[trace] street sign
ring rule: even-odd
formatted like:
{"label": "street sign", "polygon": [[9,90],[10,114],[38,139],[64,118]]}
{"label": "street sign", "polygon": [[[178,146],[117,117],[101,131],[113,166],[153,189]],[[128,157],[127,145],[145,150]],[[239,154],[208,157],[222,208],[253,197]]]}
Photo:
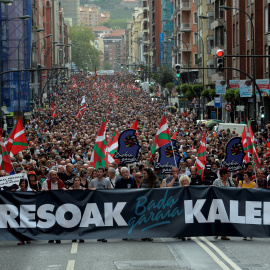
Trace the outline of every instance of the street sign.
{"label": "street sign", "polygon": [[243,105],[237,105],[236,107],[236,111],[241,112],[245,111],[244,110],[244,107],[246,106]]}
{"label": "street sign", "polygon": [[214,107],[216,108],[220,108],[221,106],[221,98],[219,97],[215,97],[214,100]]}
{"label": "street sign", "polygon": [[191,103],[193,104],[197,104],[198,103],[196,98],[195,97],[193,98]]}
{"label": "street sign", "polygon": [[231,105],[230,104],[226,104],[225,107],[226,112],[227,111],[231,111]]}

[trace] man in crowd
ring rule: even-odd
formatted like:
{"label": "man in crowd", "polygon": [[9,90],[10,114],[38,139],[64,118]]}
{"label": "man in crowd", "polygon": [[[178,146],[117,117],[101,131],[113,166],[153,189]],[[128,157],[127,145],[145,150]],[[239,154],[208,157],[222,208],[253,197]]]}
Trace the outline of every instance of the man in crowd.
{"label": "man in crowd", "polygon": [[213,185],[213,182],[218,178],[216,173],[212,171],[211,172],[211,167],[212,167],[210,163],[209,163],[205,165],[205,168],[203,178],[203,185]]}
{"label": "man in crowd", "polygon": [[[43,191],[54,190],[58,190],[65,189],[65,185],[62,180],[59,179],[55,170],[51,170],[49,173],[50,177],[43,183],[42,189]],[[61,240],[56,240],[55,241],[57,244],[61,243]],[[54,241],[54,240],[49,240],[48,243],[53,243]]]}
{"label": "man in crowd", "polygon": [[180,185],[179,180],[179,169],[176,167],[172,167],[171,174],[171,175],[166,178],[162,181],[161,188],[168,187],[178,186]]}
{"label": "man in crowd", "polygon": [[[90,189],[93,190],[112,189],[112,186],[110,180],[106,178],[104,178],[104,172],[105,172],[104,168],[100,167],[97,170],[97,178],[91,180],[90,185]],[[99,239],[96,241],[107,242],[107,240],[105,239]]]}
{"label": "man in crowd", "polygon": [[190,181],[191,179],[190,184],[191,185],[200,185],[204,184],[202,182],[201,175],[200,177],[197,173],[197,168],[196,166],[192,166],[190,170],[191,174]]}
{"label": "man in crowd", "polygon": [[121,178],[117,180],[115,187],[115,189],[124,188],[137,188],[137,185],[135,179],[131,176],[129,175],[129,171],[127,167],[122,167],[121,170]]}

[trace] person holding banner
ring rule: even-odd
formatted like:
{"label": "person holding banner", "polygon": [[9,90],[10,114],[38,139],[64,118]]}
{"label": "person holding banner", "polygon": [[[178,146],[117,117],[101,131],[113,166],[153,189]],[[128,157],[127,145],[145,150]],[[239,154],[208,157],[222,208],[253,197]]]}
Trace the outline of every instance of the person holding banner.
{"label": "person holding banner", "polygon": [[[228,168],[224,167],[220,169],[220,178],[218,178],[213,182],[213,186],[222,187],[235,187],[234,181],[233,180],[229,178],[230,174]],[[221,240],[229,240],[231,239],[226,236],[221,236]],[[219,236],[214,236],[214,239],[217,239],[218,237]]]}
{"label": "person holding banner", "polygon": [[[93,190],[104,189],[112,189],[112,187],[110,182],[111,181],[106,178],[104,178],[104,173],[105,171],[103,167],[99,167],[97,170],[97,178],[94,179],[90,182],[89,189]],[[97,239],[97,241],[106,242],[108,241],[105,239]]]}
{"label": "person holding banner", "polygon": [[239,183],[238,187],[243,188],[258,188],[258,184],[257,186],[256,182],[252,182],[251,177],[252,179],[252,172],[248,171],[246,171],[243,176],[244,180],[243,181],[239,181]]}
{"label": "person holding banner", "polygon": [[[65,189],[65,185],[62,180],[59,179],[55,170],[52,170],[49,172],[50,178],[46,180],[43,184],[42,189],[44,191],[54,190],[58,190]],[[55,240],[57,244],[60,244],[61,242],[61,240]],[[49,240],[48,243],[54,243],[54,240]]]}
{"label": "person holding banner", "polygon": [[[140,185],[140,188],[160,188],[160,184],[158,178],[154,172],[151,168],[144,168],[142,174],[143,172],[143,179]],[[151,238],[143,238],[140,240],[145,241],[153,241],[153,239]]]}
{"label": "person holding banner", "polygon": [[[243,181],[239,181],[239,183],[238,187],[243,188],[258,188],[258,186],[256,182],[252,182],[251,177],[252,179],[252,172],[248,171],[246,171],[243,176],[244,180]],[[247,237],[243,237],[243,240],[247,240]],[[252,240],[252,237],[249,238]]]}
{"label": "person holding banner", "polygon": [[[33,191],[32,189],[28,187],[28,183],[27,179],[22,178],[21,180],[20,178],[19,187],[16,191],[25,191],[23,192],[29,191]],[[18,245],[24,245],[25,243],[25,240],[22,240],[18,242]],[[26,243],[29,243],[27,244],[31,243],[29,239],[27,241],[26,239]]]}
{"label": "person holding banner", "polygon": [[171,175],[166,178],[162,181],[161,188],[168,187],[173,187],[178,186],[180,185],[179,180],[179,170],[176,166],[172,167]]}
{"label": "person holding banner", "polygon": [[28,179],[30,187],[33,191],[40,191],[42,188],[41,184],[39,184],[41,183],[37,181],[37,176],[35,172],[36,171],[30,171],[28,174]]}
{"label": "person holding banner", "polygon": [[115,189],[124,188],[137,188],[137,185],[135,179],[131,176],[129,175],[129,171],[127,167],[122,167],[121,170],[121,175],[122,177],[118,179],[115,185]]}

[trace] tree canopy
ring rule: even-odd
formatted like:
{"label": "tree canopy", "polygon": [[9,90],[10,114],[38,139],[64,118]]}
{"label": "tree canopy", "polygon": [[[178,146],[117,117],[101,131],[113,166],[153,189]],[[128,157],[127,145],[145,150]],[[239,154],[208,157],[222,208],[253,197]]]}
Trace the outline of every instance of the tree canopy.
{"label": "tree canopy", "polygon": [[69,36],[72,43],[73,44],[72,49],[72,60],[75,64],[78,69],[84,69],[87,67],[89,71],[94,71],[95,65],[95,63],[98,69],[99,65],[99,53],[91,43],[92,42],[94,42],[94,35],[92,32],[91,28],[84,26],[70,26],[69,29]]}

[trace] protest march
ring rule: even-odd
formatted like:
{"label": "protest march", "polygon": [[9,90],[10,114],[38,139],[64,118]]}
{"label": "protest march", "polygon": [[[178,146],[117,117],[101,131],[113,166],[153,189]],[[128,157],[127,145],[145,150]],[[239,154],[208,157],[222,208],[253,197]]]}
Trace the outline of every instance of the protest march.
{"label": "protest march", "polygon": [[252,237],[269,237],[270,211],[268,195],[270,186],[270,124],[261,132],[254,131],[248,118],[243,133],[239,134],[229,129],[216,131],[197,119],[197,114],[190,109],[172,111],[161,97],[153,97],[136,82],[133,75],[96,76],[92,77],[78,73],[68,79],[66,84],[56,85],[54,94],[43,101],[36,99],[36,105],[29,122],[18,118],[12,130],[1,134],[0,209],[0,240],[18,240],[20,246],[33,240],[47,240],[51,243],[61,243],[61,240],[78,240],[94,239],[105,242],[113,238],[140,238],[144,241],[152,241],[156,237],[175,237],[182,238],[194,236],[222,236],[221,240],[230,240],[227,236]]}

